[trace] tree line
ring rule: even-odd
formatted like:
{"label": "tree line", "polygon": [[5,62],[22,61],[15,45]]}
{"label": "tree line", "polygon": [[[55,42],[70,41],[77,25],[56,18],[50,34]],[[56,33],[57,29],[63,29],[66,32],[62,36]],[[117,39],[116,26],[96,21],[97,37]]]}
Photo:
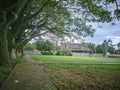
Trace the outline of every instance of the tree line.
{"label": "tree line", "polygon": [[[113,44],[111,39],[107,40],[104,40],[101,44],[95,45],[96,44],[89,42],[90,43],[86,42],[82,43],[86,46],[84,47],[87,47],[91,49],[91,54],[94,54],[92,53],[97,54],[103,54],[104,57],[107,57],[107,53],[114,54],[120,54],[120,42],[116,44]],[[57,53],[62,53],[61,48],[61,46],[60,45],[56,45],[56,44],[48,40],[40,39],[35,42],[31,44],[29,42],[26,46],[25,44],[24,50],[29,50],[34,51],[35,49],[40,51],[44,53],[41,54],[45,55],[44,54],[48,55],[47,54],[49,55],[49,51],[51,56],[52,55],[53,55]],[[64,49],[63,52],[65,52]],[[47,52],[45,53],[43,52]]]}
{"label": "tree line", "polygon": [[106,57],[107,55],[107,53],[114,54],[120,54],[120,42],[116,44],[113,44],[111,39],[108,40],[104,40],[101,44],[96,45],[93,43],[84,43],[86,47],[90,48],[91,50],[92,48],[92,52],[90,53],[99,53],[104,54],[102,55]]}

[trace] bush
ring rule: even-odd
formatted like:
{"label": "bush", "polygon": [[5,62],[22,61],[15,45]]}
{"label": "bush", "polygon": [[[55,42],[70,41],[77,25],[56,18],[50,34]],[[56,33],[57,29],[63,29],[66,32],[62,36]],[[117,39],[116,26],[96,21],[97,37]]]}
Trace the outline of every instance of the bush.
{"label": "bush", "polygon": [[42,50],[41,53],[43,55],[48,55],[48,51],[46,51]]}
{"label": "bush", "polygon": [[62,51],[57,51],[56,54],[57,55],[61,56],[62,55]]}
{"label": "bush", "polygon": [[72,52],[68,50],[64,50],[62,51],[57,51],[56,55],[68,56],[72,56]]}
{"label": "bush", "polygon": [[72,52],[68,50],[63,50],[63,55],[66,56],[72,56]]}
{"label": "bush", "polygon": [[50,50],[52,51],[49,51],[49,55],[54,55],[54,51]]}
{"label": "bush", "polygon": [[27,44],[24,48],[24,50],[28,50],[33,51],[35,50],[35,46],[31,44]]}
{"label": "bush", "polygon": [[12,68],[7,66],[0,66],[0,88],[1,86],[10,73],[12,70]]}
{"label": "bush", "polygon": [[46,51],[42,50],[41,53],[43,55],[54,55],[54,52],[52,51]]}

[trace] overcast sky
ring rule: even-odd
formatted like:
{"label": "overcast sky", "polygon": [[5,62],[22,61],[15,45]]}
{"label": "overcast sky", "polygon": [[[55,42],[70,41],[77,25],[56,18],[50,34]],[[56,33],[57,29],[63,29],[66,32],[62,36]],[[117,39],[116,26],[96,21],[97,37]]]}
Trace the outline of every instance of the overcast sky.
{"label": "overcast sky", "polygon": [[[120,42],[120,21],[115,23],[117,24],[116,25],[112,25],[109,23],[99,23],[99,26],[98,25],[97,23],[93,23],[92,26],[92,27],[96,29],[96,32],[94,33],[94,37],[88,37],[84,39],[84,42],[91,42],[96,44],[96,45],[100,44],[105,40],[111,39],[113,43],[114,44],[118,44],[116,43]],[[80,41],[76,41],[76,40],[74,41],[78,43]],[[100,26],[103,26],[100,28],[98,27]]]}
{"label": "overcast sky", "polygon": [[117,24],[116,25],[112,25],[109,23],[105,23],[99,24],[99,26],[102,26],[102,28],[99,28],[98,26],[98,24],[94,24],[96,23],[92,24],[93,28],[97,29],[96,30],[95,34],[94,32],[94,37],[89,37],[85,38],[85,42],[92,42],[96,44],[100,44],[104,41],[102,40],[106,40],[111,39],[113,43],[114,44],[118,44],[116,43],[120,42],[120,21],[115,23]]}

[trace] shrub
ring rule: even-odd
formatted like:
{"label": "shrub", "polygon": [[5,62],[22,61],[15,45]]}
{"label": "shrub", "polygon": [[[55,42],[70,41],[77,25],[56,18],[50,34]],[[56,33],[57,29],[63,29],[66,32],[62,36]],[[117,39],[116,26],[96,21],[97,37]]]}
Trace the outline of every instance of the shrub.
{"label": "shrub", "polygon": [[65,50],[61,51],[57,51],[56,55],[60,55],[67,56],[72,56],[72,52],[68,50]]}
{"label": "shrub", "polygon": [[63,50],[63,55],[66,56],[72,56],[72,52],[68,50]]}
{"label": "shrub", "polygon": [[62,55],[62,51],[57,51],[56,54],[57,55],[61,56]]}
{"label": "shrub", "polygon": [[0,66],[0,88],[1,86],[10,73],[11,72],[13,68],[12,68],[8,66]]}
{"label": "shrub", "polygon": [[54,55],[54,52],[52,51],[46,51],[42,50],[41,53],[43,55]]}
{"label": "shrub", "polygon": [[28,50],[33,51],[35,50],[35,46],[31,44],[27,44],[24,48],[24,50]]}
{"label": "shrub", "polygon": [[54,55],[54,51],[50,50],[52,51],[49,51],[49,55]]}
{"label": "shrub", "polygon": [[46,51],[42,50],[41,53],[43,55],[48,55],[48,51]]}

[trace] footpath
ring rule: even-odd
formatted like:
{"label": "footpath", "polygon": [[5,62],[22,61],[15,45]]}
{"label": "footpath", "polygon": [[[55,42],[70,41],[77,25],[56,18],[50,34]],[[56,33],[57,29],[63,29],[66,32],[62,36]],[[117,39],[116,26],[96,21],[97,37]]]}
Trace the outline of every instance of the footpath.
{"label": "footpath", "polygon": [[35,62],[30,56],[27,55],[24,57],[25,63],[20,64],[16,65],[16,66],[13,71],[8,77],[1,87],[0,90],[56,90],[56,89],[53,85],[51,81],[50,81],[48,77],[40,67],[40,65]]}

